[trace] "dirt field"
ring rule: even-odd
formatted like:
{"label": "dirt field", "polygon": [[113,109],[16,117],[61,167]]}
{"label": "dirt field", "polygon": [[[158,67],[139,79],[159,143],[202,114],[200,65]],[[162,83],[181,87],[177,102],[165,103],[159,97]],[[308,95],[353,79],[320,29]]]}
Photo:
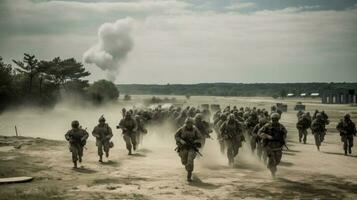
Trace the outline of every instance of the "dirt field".
{"label": "dirt field", "polygon": [[[205,103],[218,103],[222,105],[252,106],[270,108],[274,102],[286,102],[289,107],[288,113],[284,113],[281,122],[288,128],[288,143],[289,151],[284,151],[282,162],[278,168],[277,179],[272,179],[268,170],[249,150],[246,143],[240,151],[234,168],[228,167],[226,156],[219,153],[219,148],[216,140],[208,140],[201,157],[195,160],[194,182],[188,184],[185,179],[186,173],[174,149],[175,145],[172,131],[167,126],[151,127],[142,147],[132,156],[128,156],[119,131],[115,129],[113,139],[115,146],[111,151],[110,159],[99,165],[93,138],[87,143],[83,164],[79,169],[73,170],[68,146],[64,139],[64,135],[73,119],[78,119],[90,132],[96,124],[98,117],[103,113],[113,129],[120,119],[120,111],[122,107],[132,103],[138,106],[142,99],[149,98],[148,96],[134,96],[130,103],[119,103],[98,108],[85,106],[71,106],[67,103],[59,105],[52,111],[42,111],[26,108],[4,113],[0,117],[0,141],[0,177],[23,176],[32,176],[36,178],[31,183],[0,185],[0,199],[139,199],[275,199],[357,199],[357,149],[354,147],[352,156],[344,156],[339,135],[335,129],[336,123],[345,112],[351,112],[353,121],[357,122],[357,108],[345,105],[323,105],[314,99],[289,99],[284,101],[265,98],[191,97],[187,104],[194,105]],[[310,112],[317,109],[326,111],[331,120],[325,142],[319,153],[316,149],[311,132],[308,136],[308,144],[299,144],[295,127],[296,113],[293,108],[297,101],[302,101]],[[15,124],[22,137],[13,137]],[[177,99],[185,101],[182,96]]]}

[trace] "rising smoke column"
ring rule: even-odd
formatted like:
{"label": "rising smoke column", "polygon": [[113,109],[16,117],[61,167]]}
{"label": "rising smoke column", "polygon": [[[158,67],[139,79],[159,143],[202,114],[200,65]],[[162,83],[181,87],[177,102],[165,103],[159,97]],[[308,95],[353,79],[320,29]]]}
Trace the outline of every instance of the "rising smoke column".
{"label": "rising smoke column", "polygon": [[101,25],[98,31],[98,43],[93,46],[89,49],[83,54],[83,59],[85,63],[94,64],[102,70],[107,72],[107,78],[112,81],[115,81],[118,71],[120,67],[126,59],[128,53],[132,50],[133,46],[133,40],[131,36],[131,30],[133,26],[133,20],[130,18],[123,18],[125,19],[120,19],[113,23],[105,23]]}

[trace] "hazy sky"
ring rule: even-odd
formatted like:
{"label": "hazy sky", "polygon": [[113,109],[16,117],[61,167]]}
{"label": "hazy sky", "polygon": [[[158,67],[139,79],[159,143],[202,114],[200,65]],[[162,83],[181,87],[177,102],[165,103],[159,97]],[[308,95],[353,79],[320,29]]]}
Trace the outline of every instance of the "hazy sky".
{"label": "hazy sky", "polygon": [[[8,63],[13,59],[20,59],[25,52],[32,53],[42,59],[51,59],[57,56],[64,58],[71,57],[88,62],[84,65],[92,74],[89,79],[115,78],[115,83],[192,83],[215,82],[306,82],[357,81],[357,0],[180,0],[109,0],[105,1],[87,0],[64,0],[60,1],[42,0],[0,0],[0,54]],[[103,71],[108,66],[108,71]]]}

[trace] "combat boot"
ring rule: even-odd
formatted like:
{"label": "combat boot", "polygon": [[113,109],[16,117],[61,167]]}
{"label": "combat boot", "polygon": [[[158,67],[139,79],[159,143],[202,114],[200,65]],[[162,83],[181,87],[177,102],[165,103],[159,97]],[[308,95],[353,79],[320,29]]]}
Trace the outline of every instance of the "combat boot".
{"label": "combat boot", "polygon": [[188,182],[192,182],[192,172],[190,171],[188,171],[187,176],[187,180]]}
{"label": "combat boot", "polygon": [[82,157],[79,157],[79,163],[83,162],[82,161]]}
{"label": "combat boot", "polygon": [[74,166],[72,167],[75,168],[75,169],[79,167],[77,167],[77,162],[73,162]]}
{"label": "combat boot", "polygon": [[349,154],[352,154],[352,150],[350,146],[349,149]]}
{"label": "combat boot", "polygon": [[130,148],[128,154],[128,155],[132,155],[132,152]]}
{"label": "combat boot", "polygon": [[101,155],[99,161],[101,164],[103,162],[102,157]]}
{"label": "combat boot", "polygon": [[107,159],[109,156],[109,152],[105,152],[106,156]]}
{"label": "combat boot", "polygon": [[347,150],[344,150],[345,153],[344,154],[345,156],[349,155],[347,153]]}

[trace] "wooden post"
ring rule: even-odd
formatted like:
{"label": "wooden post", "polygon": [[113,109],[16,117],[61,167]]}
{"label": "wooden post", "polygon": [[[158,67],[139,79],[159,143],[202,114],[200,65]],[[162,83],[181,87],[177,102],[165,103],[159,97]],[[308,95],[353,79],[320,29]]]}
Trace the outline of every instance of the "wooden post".
{"label": "wooden post", "polygon": [[18,133],[16,125],[15,126],[15,132],[17,137],[18,137]]}

